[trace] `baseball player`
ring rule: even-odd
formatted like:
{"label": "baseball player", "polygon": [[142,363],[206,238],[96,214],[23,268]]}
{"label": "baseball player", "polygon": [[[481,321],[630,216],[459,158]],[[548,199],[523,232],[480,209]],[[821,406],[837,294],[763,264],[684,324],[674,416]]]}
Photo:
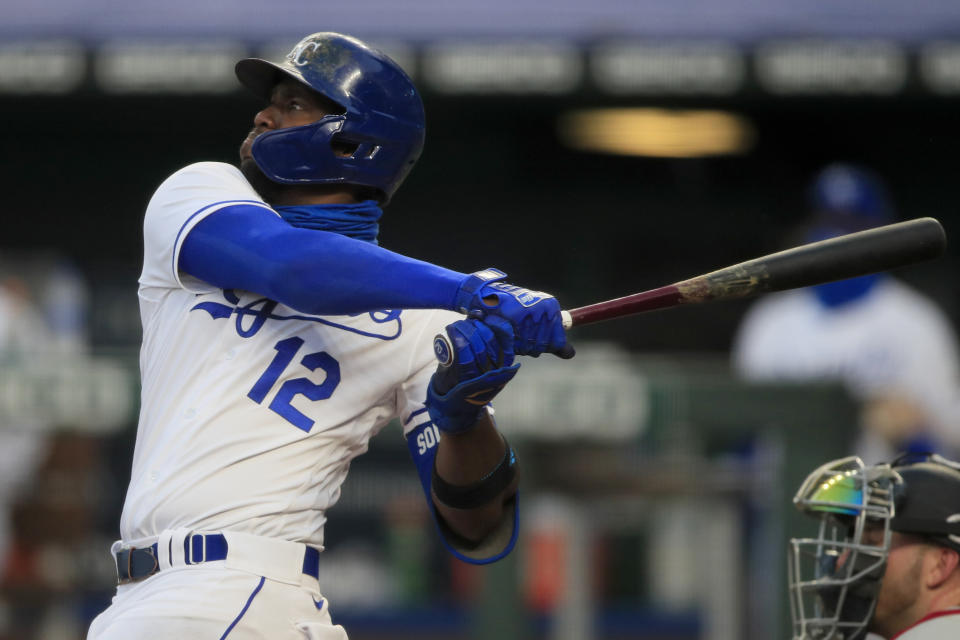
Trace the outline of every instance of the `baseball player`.
{"label": "baseball player", "polygon": [[[733,367],[747,379],[792,381],[831,380],[842,382],[863,407],[860,431],[854,451],[869,464],[889,460],[900,450],[937,448],[944,452],[960,451],[960,353],[951,321],[935,302],[888,273],[871,275],[773,294],[757,302],[746,314],[732,346]],[[880,180],[866,169],[849,164],[832,164],[823,169],[812,181],[807,239],[813,241],[894,222],[893,206]]]}
{"label": "baseball player", "polygon": [[393,253],[376,245],[380,212],[416,162],[424,140],[424,112],[418,92],[407,75],[386,55],[349,36],[319,32],[301,40],[281,63],[246,58],[235,66],[240,82],[267,101],[240,149],[241,168],[214,162],[193,163],[165,179],[149,201],[144,220],[144,263],[138,291],[144,335],[141,353],[142,401],[131,478],[121,519],[121,538],[113,546],[119,584],[111,606],[91,623],[90,640],[145,638],[344,639],[347,633],[332,622],[329,604],[318,588],[326,511],[336,503],[351,460],[366,451],[370,437],[398,417],[442,538],[453,553],[467,562],[490,563],[510,552],[517,537],[517,457],[495,426],[489,402],[518,371],[515,355],[574,355],[565,339],[558,302],[550,295],[506,284],[503,273],[492,268],[466,275]]}
{"label": "baseball player", "polygon": [[797,507],[820,522],[817,536],[791,540],[789,574],[794,640],[859,640],[871,632],[889,640],[942,640],[960,638],[960,464],[934,454],[908,454],[889,464],[866,466],[858,456],[828,462],[809,475],[793,500]]}

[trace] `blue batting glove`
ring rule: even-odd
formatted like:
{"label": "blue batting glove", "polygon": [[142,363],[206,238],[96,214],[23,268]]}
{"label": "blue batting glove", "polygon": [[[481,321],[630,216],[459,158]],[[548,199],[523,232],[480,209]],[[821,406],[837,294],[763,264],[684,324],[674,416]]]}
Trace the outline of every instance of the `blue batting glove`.
{"label": "blue batting glove", "polygon": [[446,335],[438,335],[434,342],[434,350],[440,363],[429,384],[425,405],[434,424],[442,431],[449,433],[461,433],[473,427],[479,419],[480,413],[515,375],[520,365],[514,363],[513,334],[509,323],[493,316],[487,323],[472,318],[458,321],[446,326]]}
{"label": "blue batting glove", "polygon": [[514,350],[516,354],[536,357],[545,352],[549,352],[566,359],[574,357],[575,350],[568,344],[562,322],[560,305],[556,298],[547,293],[530,290],[503,282],[507,274],[492,268],[471,274],[460,286],[455,297],[455,309],[463,313],[486,320],[492,317],[499,317],[510,323],[514,334]]}

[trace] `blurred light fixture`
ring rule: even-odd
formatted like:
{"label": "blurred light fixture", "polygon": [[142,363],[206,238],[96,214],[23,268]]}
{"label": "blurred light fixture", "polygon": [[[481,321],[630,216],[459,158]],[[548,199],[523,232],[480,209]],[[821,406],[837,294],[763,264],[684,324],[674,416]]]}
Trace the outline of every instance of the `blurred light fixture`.
{"label": "blurred light fixture", "polygon": [[466,93],[479,94],[551,95],[565,94],[579,87],[583,74],[583,61],[579,49],[571,43],[542,41],[538,42],[447,42],[428,47],[422,59],[422,73],[428,85],[435,90],[450,94]]}
{"label": "blurred light fixture", "polygon": [[935,41],[924,46],[920,56],[920,69],[921,75],[930,89],[935,93],[942,95],[955,95],[960,93],[960,41]]}
{"label": "blurred light fixture", "polygon": [[906,84],[908,72],[907,56],[903,47],[893,41],[848,39],[828,40],[776,40],[758,46],[755,56],[756,73],[760,84],[771,93],[781,95],[828,94],[847,95],[892,95],[902,90]]}
{"label": "blurred light fixture", "polygon": [[106,43],[97,53],[94,65],[95,78],[99,86],[105,91],[113,93],[136,93],[221,94],[236,90],[238,86],[233,70],[235,62],[246,54],[246,48],[238,43],[226,42],[118,40]]}
{"label": "blurred light fixture", "polygon": [[594,81],[601,90],[613,94],[731,95],[742,88],[747,71],[743,53],[733,44],[720,42],[676,41],[615,41],[595,47],[591,52],[590,63]]}
{"label": "blurred light fixture", "polygon": [[0,44],[0,92],[20,94],[40,93],[45,94],[62,94],[76,89],[85,79],[87,67],[85,50],[81,43],[65,40],[30,40],[6,42]]}
{"label": "blurred light fixture", "polygon": [[570,147],[585,151],[622,155],[674,158],[685,158],[746,153],[751,148],[755,137],[754,129],[745,118],[728,112],[709,110],[673,110],[649,108],[613,108],[574,111],[561,116],[558,124],[560,139]]}

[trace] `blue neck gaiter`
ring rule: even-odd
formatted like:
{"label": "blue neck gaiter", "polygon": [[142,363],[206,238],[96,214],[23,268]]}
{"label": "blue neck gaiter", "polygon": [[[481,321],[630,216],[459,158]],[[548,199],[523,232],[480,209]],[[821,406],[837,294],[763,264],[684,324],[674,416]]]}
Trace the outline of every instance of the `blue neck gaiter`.
{"label": "blue neck gaiter", "polygon": [[881,278],[881,274],[870,274],[859,277],[817,285],[812,288],[817,300],[825,307],[834,309],[859,300],[868,295]]}
{"label": "blue neck gaiter", "polygon": [[[817,300],[826,308],[835,309],[859,300],[863,298],[871,292],[876,284],[881,281],[881,275],[875,273],[849,279],[812,286],[812,290]],[[807,242],[815,242],[836,237],[859,229],[826,224],[819,224],[812,227],[807,233]]]}
{"label": "blue neck gaiter", "polygon": [[378,221],[382,215],[382,210],[373,199],[353,204],[329,204],[273,207],[286,222],[295,227],[327,231],[339,234],[378,245],[377,239],[379,230]]}

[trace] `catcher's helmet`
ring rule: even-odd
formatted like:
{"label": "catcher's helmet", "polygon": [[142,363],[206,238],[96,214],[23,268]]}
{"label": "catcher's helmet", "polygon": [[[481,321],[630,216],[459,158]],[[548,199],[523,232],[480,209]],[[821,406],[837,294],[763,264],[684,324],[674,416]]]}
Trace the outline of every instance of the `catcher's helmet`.
{"label": "catcher's helmet", "polygon": [[[253,142],[252,155],[258,166],[270,180],[283,184],[352,184],[375,188],[382,194],[381,201],[388,201],[416,163],[424,144],[425,116],[421,99],[412,81],[397,63],[381,52],[352,37],[330,32],[311,34],[299,42],[281,63],[252,58],[239,61],[235,68],[238,80],[260,97],[268,99],[275,84],[284,77],[294,78],[341,106],[343,113],[326,116],[311,124],[263,132]],[[337,155],[330,145],[333,140],[356,146],[349,156]]]}
{"label": "catcher's helmet", "polygon": [[960,552],[960,464],[937,455],[917,454],[906,454],[892,463],[892,468],[903,479],[896,496],[896,510],[890,524],[893,531],[926,537],[932,542]]}
{"label": "catcher's helmet", "polygon": [[867,169],[849,164],[836,163],[826,167],[819,172],[811,184],[809,195],[810,204],[820,224],[837,228],[845,232],[857,231],[889,223],[894,219],[893,209],[885,189],[880,179]]}
{"label": "catcher's helmet", "polygon": [[808,476],[794,499],[796,506],[804,512],[819,519],[819,531],[816,537],[792,539],[789,565],[791,606],[795,640],[857,640],[865,636],[874,611],[890,548],[892,531],[921,536],[931,542],[960,551],[960,464],[937,455],[911,454],[888,464],[865,466],[859,458],[851,457],[827,463]]}

